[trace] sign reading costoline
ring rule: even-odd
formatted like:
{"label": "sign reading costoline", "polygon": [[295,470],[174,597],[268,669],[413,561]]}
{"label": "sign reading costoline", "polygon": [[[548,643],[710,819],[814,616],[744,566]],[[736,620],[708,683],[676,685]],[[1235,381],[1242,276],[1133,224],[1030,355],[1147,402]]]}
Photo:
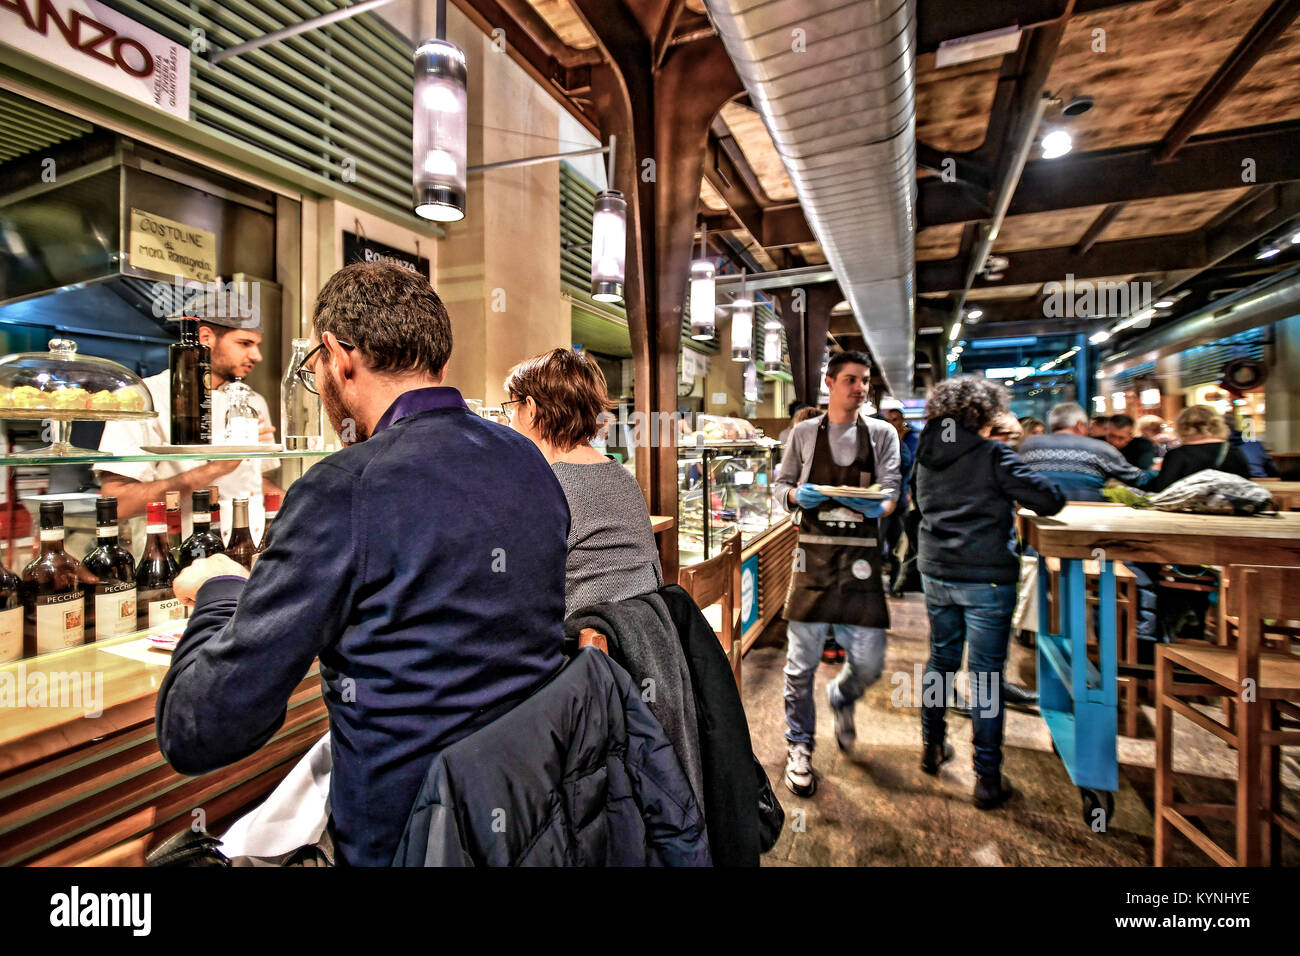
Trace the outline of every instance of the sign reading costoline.
{"label": "sign reading costoline", "polygon": [[425,257],[420,257],[391,246],[361,237],[351,232],[343,231],[343,256],[345,265],[357,262],[386,262],[428,278],[430,274],[430,260]]}
{"label": "sign reading costoline", "polygon": [[190,50],[95,0],[0,0],[0,45],[9,46],[97,84],[140,101],[184,120],[189,120]]}

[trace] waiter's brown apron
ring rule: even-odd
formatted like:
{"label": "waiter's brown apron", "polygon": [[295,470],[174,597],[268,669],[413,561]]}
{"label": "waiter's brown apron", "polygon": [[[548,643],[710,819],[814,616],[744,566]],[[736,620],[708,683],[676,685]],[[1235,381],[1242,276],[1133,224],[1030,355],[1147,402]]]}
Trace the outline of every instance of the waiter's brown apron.
{"label": "waiter's brown apron", "polygon": [[[813,509],[803,509],[795,515],[803,561],[797,551],[783,615],[788,621],[833,623],[888,628],[889,615],[882,582],[877,518],[868,518],[830,499]],[[857,421],[857,457],[849,466],[836,465],[829,444],[828,418],[824,417],[819,425],[808,482],[820,485],[848,485],[864,487],[872,485],[875,461],[868,427]]]}

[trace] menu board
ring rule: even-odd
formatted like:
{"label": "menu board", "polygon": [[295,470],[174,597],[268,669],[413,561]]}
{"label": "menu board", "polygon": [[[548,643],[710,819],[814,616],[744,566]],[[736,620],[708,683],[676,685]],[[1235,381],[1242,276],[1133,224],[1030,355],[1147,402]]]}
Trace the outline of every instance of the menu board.
{"label": "menu board", "polygon": [[216,238],[214,233],[137,209],[132,207],[130,219],[129,262],[132,267],[169,276],[178,276],[203,282],[213,282],[216,278]]}

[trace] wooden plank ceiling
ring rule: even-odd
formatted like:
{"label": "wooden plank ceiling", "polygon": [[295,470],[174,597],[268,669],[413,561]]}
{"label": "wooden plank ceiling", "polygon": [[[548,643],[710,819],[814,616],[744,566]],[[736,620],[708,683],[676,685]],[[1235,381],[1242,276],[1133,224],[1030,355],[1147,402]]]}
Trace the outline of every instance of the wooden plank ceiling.
{"label": "wooden plank ceiling", "polygon": [[[1018,122],[1013,93],[1039,60],[1043,91],[1057,98],[1037,136],[1058,127],[1071,133],[1074,150],[1061,160],[1044,160],[1037,142],[992,251],[1009,261],[1004,284],[980,275],[967,297],[984,308],[984,330],[1003,320],[1023,323],[1043,284],[1078,268],[1090,278],[1136,278],[1188,289],[1201,281],[1219,291],[1240,287],[1260,275],[1252,252],[1266,228],[1300,212],[1300,16],[1281,0],[1089,0],[1052,40],[1049,3],[987,0],[958,16],[963,30],[1040,22],[1022,32],[1019,51],[939,69],[935,53],[949,23],[938,0],[918,0],[920,45],[916,75],[919,207],[916,239],[918,326],[932,327],[964,283],[977,228],[988,216],[1011,153],[1004,142]],[[721,110],[709,143],[720,164],[701,182],[700,215],[709,218],[715,253],[750,257],[761,269],[823,264],[826,258],[797,214],[795,192],[760,117],[743,95]],[[581,51],[596,44],[570,0],[528,0],[565,44]],[[667,1],[662,9],[677,12],[670,45],[709,34],[703,0]],[[1236,166],[1255,151],[1286,171],[1263,169],[1257,182],[1235,175]],[[966,181],[951,184],[932,172],[943,157],[955,157]],[[1197,158],[1230,135],[1243,145],[1202,164]],[[1066,117],[1060,106],[1081,95],[1093,99],[1092,109]],[[1221,76],[1236,57],[1248,64],[1226,83]],[[1207,96],[1213,104],[1188,120],[1183,114]],[[1276,258],[1278,268],[1300,259],[1299,247]],[[1162,146],[1174,156],[1171,166],[1157,162],[1154,153]],[[1184,298],[1192,308],[1217,291]],[[738,184],[722,173],[724,168],[744,181]]]}

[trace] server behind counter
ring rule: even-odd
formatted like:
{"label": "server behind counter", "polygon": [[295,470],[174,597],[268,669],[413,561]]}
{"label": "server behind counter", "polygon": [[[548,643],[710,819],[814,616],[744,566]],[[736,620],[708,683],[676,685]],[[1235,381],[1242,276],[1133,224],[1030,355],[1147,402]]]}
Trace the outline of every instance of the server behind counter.
{"label": "server behind counter", "polygon": [[[222,385],[247,376],[261,359],[262,331],[260,313],[245,316],[226,307],[229,298],[207,293],[191,299],[182,310],[182,343],[172,349],[181,352],[183,374],[179,387],[199,387],[204,361],[191,357],[206,349],[210,354],[211,400],[211,427],[217,436],[204,438],[202,426],[189,414],[176,422],[179,441],[174,442],[172,422],[173,390],[170,369],[144,379],[159,417],[146,421],[116,421],[105,424],[99,450],[122,456],[143,455],[142,445],[219,443],[225,413]],[[278,460],[223,459],[210,461],[111,462],[95,466],[103,494],[117,497],[121,520],[143,516],[149,503],[164,500],[166,492],[180,492],[183,509],[188,510],[191,492],[216,485],[224,499],[281,492],[264,474],[280,466]],[[266,398],[252,391],[248,399],[259,415],[259,442],[275,441]]]}

